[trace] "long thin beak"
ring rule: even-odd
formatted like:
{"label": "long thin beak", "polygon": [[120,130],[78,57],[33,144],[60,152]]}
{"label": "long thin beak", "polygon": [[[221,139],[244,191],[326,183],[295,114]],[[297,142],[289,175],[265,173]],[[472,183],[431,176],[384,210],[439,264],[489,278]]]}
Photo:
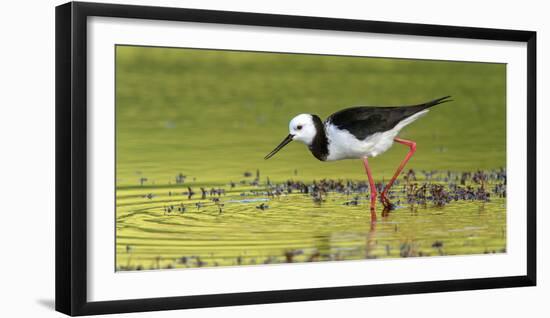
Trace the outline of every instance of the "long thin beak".
{"label": "long thin beak", "polygon": [[270,158],[274,155],[285,146],[293,140],[294,135],[290,134],[276,147],[276,148],[267,155],[266,155],[264,159],[266,160]]}

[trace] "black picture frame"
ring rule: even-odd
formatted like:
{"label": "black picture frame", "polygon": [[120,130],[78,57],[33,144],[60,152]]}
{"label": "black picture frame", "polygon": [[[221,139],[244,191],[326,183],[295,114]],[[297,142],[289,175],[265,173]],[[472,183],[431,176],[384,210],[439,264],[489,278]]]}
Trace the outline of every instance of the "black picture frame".
{"label": "black picture frame", "polygon": [[[208,307],[345,298],[485,289],[536,285],[536,32],[511,30],[357,20],[190,9],[161,7],[72,2],[56,7],[56,234],[56,310],[69,315],[83,315]],[[527,182],[527,274],[522,276],[402,283],[359,286],[302,289],[140,299],[87,302],[87,103],[87,18],[92,16],[210,23],[376,33],[388,34],[527,42],[527,164],[525,174]]]}

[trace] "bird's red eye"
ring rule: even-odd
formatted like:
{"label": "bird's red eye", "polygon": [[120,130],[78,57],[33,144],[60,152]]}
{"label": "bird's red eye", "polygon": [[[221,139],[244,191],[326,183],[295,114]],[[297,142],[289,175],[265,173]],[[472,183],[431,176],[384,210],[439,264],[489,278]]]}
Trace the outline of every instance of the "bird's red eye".
{"label": "bird's red eye", "polygon": [[302,125],[298,125],[297,128],[299,130],[303,129],[302,128]]}

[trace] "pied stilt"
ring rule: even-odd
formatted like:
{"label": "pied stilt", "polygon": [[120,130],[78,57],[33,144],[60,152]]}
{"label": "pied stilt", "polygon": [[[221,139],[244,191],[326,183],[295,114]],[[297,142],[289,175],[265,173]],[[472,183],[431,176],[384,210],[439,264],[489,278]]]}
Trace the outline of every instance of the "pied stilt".
{"label": "pied stilt", "polygon": [[390,181],[381,192],[381,200],[386,208],[391,208],[392,204],[387,197],[388,191],[416,150],[416,145],[414,141],[397,138],[398,133],[406,126],[427,113],[430,107],[450,101],[450,95],[421,104],[409,106],[387,107],[354,107],[341,110],[331,115],[323,122],[319,116],[311,114],[299,114],[291,120],[289,126],[289,135],[273,150],[264,159],[269,159],[286,145],[294,140],[303,142],[317,159],[324,161],[330,161],[346,159],[362,159],[368,178],[371,195],[371,211],[375,209],[377,193],[368,161],[368,157],[375,157],[387,151],[395,142],[408,146],[410,150],[397,169]]}

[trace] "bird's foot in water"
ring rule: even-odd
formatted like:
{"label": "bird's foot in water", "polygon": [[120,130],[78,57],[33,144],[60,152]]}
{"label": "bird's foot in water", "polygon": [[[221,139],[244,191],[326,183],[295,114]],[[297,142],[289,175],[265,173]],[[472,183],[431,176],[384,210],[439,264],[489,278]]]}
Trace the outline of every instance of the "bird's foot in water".
{"label": "bird's foot in water", "polygon": [[385,194],[386,193],[382,193],[380,198],[382,205],[383,203],[384,209],[385,210],[390,211],[394,209],[395,209],[395,205],[392,203],[390,201]]}

